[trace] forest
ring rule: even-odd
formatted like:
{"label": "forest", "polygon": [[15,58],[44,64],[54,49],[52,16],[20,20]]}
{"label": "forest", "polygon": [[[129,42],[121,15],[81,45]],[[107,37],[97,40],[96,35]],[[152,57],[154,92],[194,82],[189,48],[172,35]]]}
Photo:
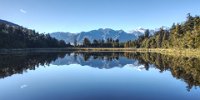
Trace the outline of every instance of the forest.
{"label": "forest", "polygon": [[149,35],[149,30],[146,30],[144,35],[140,36],[139,37],[137,40],[129,41],[124,44],[124,47],[128,47],[143,48],[180,48],[185,49],[187,48],[192,49],[196,49],[200,48],[200,17],[198,16],[196,16],[194,17],[189,14],[188,13],[186,21],[182,23],[173,24],[169,30],[166,30],[162,28],[158,31],[152,36]]}
{"label": "forest", "polygon": [[84,39],[82,45],[78,45],[78,47],[100,47],[119,48],[117,47],[124,48],[170,48],[189,49],[196,49],[200,48],[200,17],[198,16],[194,16],[194,17],[189,14],[188,14],[185,22],[175,24],[175,23],[168,29],[161,28],[152,35],[150,35],[150,31],[148,30],[146,30],[144,34],[139,36],[138,39],[135,40],[131,40],[124,43],[120,43],[118,39],[116,40],[111,39],[113,38],[109,38],[105,41],[103,40],[93,40],[93,42],[92,42],[87,38]]}
{"label": "forest", "polygon": [[3,23],[0,23],[0,50],[1,48],[5,49],[20,48],[57,48],[70,47],[72,46],[68,43],[67,45],[63,40],[58,40],[54,38],[53,38],[48,34],[40,34],[34,30],[32,30],[19,26],[14,26]]}
{"label": "forest", "polygon": [[78,45],[75,41],[74,45],[75,44],[74,46],[77,47],[85,47],[98,48],[102,47],[109,48],[123,48],[124,47],[123,43],[121,43],[120,44],[119,39],[113,40],[115,39],[109,38],[105,39],[107,40],[101,39],[103,40],[97,40],[95,39],[91,42],[88,38],[84,38],[83,43]]}
{"label": "forest", "polygon": [[0,47],[1,49],[8,48],[6,49],[15,48],[56,48],[75,47],[79,47],[88,48],[86,47],[99,48],[103,47],[110,48],[169,48],[190,49],[196,49],[200,48],[200,17],[198,16],[192,16],[188,14],[186,19],[187,20],[181,23],[173,24],[170,29],[165,29],[161,28],[152,35],[151,36],[149,30],[146,30],[144,34],[139,36],[139,38],[135,40],[131,40],[124,43],[119,42],[119,38],[115,40],[111,38],[99,40],[95,40],[91,41],[87,38],[84,38],[82,44],[78,44],[76,40],[74,42],[74,46],[69,43],[66,44],[63,40],[58,40],[54,38],[53,38],[48,34],[40,34],[34,30],[32,30],[19,26],[14,26],[3,23],[0,23]]}

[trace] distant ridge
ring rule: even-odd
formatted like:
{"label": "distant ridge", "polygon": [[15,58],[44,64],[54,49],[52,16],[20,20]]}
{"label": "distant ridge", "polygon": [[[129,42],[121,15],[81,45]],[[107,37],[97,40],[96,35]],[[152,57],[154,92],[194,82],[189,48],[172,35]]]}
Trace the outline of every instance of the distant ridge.
{"label": "distant ridge", "polygon": [[[95,40],[93,39],[100,40],[105,40],[105,41],[109,38],[115,39],[113,40],[119,39],[120,42],[126,42],[130,40],[134,40],[138,38],[139,36],[144,34],[144,33],[147,29],[142,28],[135,30],[134,30],[130,32],[126,32],[122,30],[115,30],[108,28],[102,29],[104,28],[100,28],[100,29],[88,31],[88,32],[73,33],[65,32],[56,32],[49,34],[53,37],[59,40],[63,40],[67,43],[69,42],[73,44],[74,43],[74,39],[75,41],[76,39],[79,44],[83,42],[84,38],[88,38],[91,41]],[[151,35],[153,35],[154,31],[155,30],[150,30]]]}
{"label": "distant ridge", "polygon": [[2,23],[12,26],[20,26],[16,24],[5,20],[0,19],[0,23]]}
{"label": "distant ridge", "polygon": [[[130,40],[134,40],[138,38],[139,36],[144,34],[144,32],[148,29],[142,28],[141,27],[135,30],[129,31],[131,32],[126,32],[122,30],[115,30],[108,28],[103,28],[105,29],[101,28],[96,30],[92,30],[87,32],[74,33],[66,32],[56,32],[50,33],[50,36],[55,38],[59,40],[63,40],[67,43],[69,43],[73,44],[75,40],[76,40],[78,44],[82,44],[82,43],[84,39],[84,38],[88,38],[91,42],[95,39],[96,40],[102,40],[106,41],[108,38],[112,38],[114,40],[118,39],[120,43],[121,42],[126,42]],[[0,23],[3,23],[10,26],[19,27],[20,25],[4,20],[0,19]],[[153,35],[155,31],[156,30],[150,30],[150,35]]]}

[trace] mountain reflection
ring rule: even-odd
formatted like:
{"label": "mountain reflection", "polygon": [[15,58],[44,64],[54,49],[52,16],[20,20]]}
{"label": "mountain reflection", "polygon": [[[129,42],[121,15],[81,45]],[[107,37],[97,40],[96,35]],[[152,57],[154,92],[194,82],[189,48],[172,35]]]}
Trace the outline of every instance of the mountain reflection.
{"label": "mountain reflection", "polygon": [[165,71],[170,71],[173,76],[177,79],[183,80],[188,85],[187,88],[188,92],[192,87],[199,87],[200,85],[200,59],[198,58],[186,57],[176,57],[158,54],[156,53],[140,53],[118,52],[91,52],[93,53],[85,52],[82,53],[78,52],[69,52],[67,53],[43,53],[27,54],[9,55],[3,54],[5,55],[0,55],[0,78],[4,78],[10,76],[14,74],[20,73],[21,74],[27,70],[35,70],[37,67],[42,66],[48,66],[51,64],[58,65],[62,65],[79,64],[83,66],[86,65],[97,68],[102,69],[108,69],[116,67],[123,67],[129,65],[127,66],[135,67],[139,69],[143,69],[148,71],[150,67],[154,67],[160,70],[161,73]]}

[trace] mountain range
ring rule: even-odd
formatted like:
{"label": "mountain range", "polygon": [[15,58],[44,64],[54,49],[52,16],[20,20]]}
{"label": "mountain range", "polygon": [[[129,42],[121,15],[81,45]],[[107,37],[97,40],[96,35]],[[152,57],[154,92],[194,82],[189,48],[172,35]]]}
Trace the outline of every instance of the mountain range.
{"label": "mountain range", "polygon": [[[144,32],[148,29],[140,28],[139,28],[135,30],[129,31],[131,32],[126,32],[122,30],[115,30],[108,28],[102,29],[104,28],[100,28],[100,29],[88,31],[88,32],[73,33],[67,32],[56,32],[50,33],[50,36],[55,38],[59,40],[63,40],[67,43],[75,44],[74,43],[75,39],[79,45],[80,44],[83,42],[84,38],[88,38],[91,41],[95,40],[94,39],[98,40],[102,40],[102,39],[106,41],[109,38],[115,39],[113,40],[119,39],[120,42],[126,42],[130,40],[134,40],[138,38],[139,36],[144,34]],[[14,26],[16,27],[20,25],[4,20],[1,20],[0,18],[0,23],[5,23],[5,24],[10,26]],[[156,30],[150,30],[150,35],[153,35],[155,31]]]}
{"label": "mountain range", "polygon": [[[128,32],[126,32],[122,30],[115,30],[108,28],[103,29],[101,28],[97,30],[92,30],[92,31],[76,33],[64,32],[56,32],[49,34],[53,37],[59,40],[63,40],[67,43],[69,43],[69,41],[72,45],[73,44],[75,40],[80,44],[83,42],[84,38],[88,38],[91,41],[95,40],[93,39],[99,40],[103,40],[101,39],[105,40],[109,38],[115,39],[113,40],[119,39],[120,42],[125,42],[130,40],[134,40],[138,38],[140,35],[144,34],[144,32],[148,29],[141,28]],[[155,31],[154,30],[150,30],[150,35],[153,35]]]}
{"label": "mountain range", "polygon": [[5,20],[0,19],[0,23],[2,23],[12,26],[20,26],[16,24]]}

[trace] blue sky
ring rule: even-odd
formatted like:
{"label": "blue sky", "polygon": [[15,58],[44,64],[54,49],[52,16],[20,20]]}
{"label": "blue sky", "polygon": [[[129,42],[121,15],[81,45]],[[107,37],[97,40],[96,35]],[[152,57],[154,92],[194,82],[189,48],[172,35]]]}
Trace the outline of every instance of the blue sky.
{"label": "blue sky", "polygon": [[0,19],[7,20],[37,31],[42,32],[55,32],[59,31],[70,32],[74,32],[87,31],[102,28],[111,28],[117,30],[124,29],[122,30],[128,31],[142,27],[151,29],[158,28],[162,26],[171,26],[174,21],[175,23],[184,21],[187,13],[191,13],[193,15],[200,15],[200,0],[0,0]]}

